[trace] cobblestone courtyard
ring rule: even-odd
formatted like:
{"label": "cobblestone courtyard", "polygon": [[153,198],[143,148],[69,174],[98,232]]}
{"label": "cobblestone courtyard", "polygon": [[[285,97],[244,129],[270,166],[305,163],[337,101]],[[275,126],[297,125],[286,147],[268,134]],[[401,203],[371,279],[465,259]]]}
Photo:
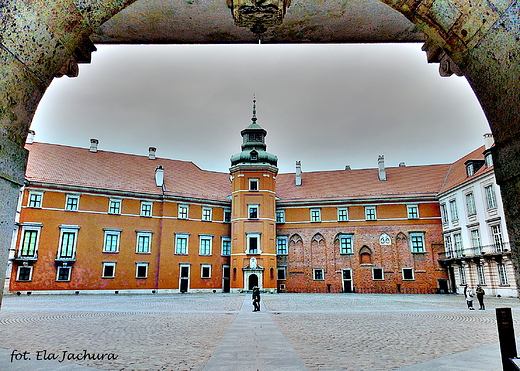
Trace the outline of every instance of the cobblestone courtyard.
{"label": "cobblestone courtyard", "polygon": [[[21,370],[24,361],[11,355],[25,352],[32,357],[39,357],[41,366],[48,362],[42,358],[52,355],[62,358],[64,350],[69,354],[83,354],[84,350],[91,354],[109,353],[117,355],[116,359],[66,361],[105,370],[202,370],[237,315],[244,301],[244,294],[180,294],[176,295],[105,295],[53,296],[41,295],[5,297],[0,314],[0,365],[19,364]],[[486,298],[486,311],[469,311],[462,296],[450,295],[291,294],[263,294],[263,310],[268,313],[309,370],[392,370],[498,342],[494,308],[511,306],[517,329],[520,318],[520,300],[511,298]],[[248,352],[248,338],[238,345]]]}

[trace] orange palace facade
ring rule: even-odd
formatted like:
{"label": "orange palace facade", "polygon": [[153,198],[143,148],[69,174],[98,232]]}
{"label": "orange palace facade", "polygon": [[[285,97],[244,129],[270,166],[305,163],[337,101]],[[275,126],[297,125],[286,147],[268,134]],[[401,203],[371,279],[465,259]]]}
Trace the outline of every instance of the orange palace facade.
{"label": "orange palace facade", "polygon": [[222,173],[202,170],[193,163],[155,157],[155,148],[151,148],[147,157],[98,150],[97,140],[92,140],[89,149],[27,141],[29,156],[25,185],[21,194],[17,227],[11,252],[10,292],[26,293],[115,293],[240,292],[256,286],[267,292],[451,293],[446,270],[439,263],[444,251],[441,218],[437,196],[450,165],[404,166],[385,168],[382,155],[376,168],[302,173],[298,161],[295,173],[278,174],[277,157],[266,151],[266,131],[258,125],[254,107],[252,123],[241,132],[243,140],[241,151],[231,157],[230,173]]}

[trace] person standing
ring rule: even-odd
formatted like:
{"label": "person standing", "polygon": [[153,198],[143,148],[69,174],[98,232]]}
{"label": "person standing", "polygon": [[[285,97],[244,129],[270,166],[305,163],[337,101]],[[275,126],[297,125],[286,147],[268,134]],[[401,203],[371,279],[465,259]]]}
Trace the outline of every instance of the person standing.
{"label": "person standing", "polygon": [[476,290],[476,294],[479,304],[479,310],[485,310],[484,299],[485,292],[483,288],[482,288],[480,284],[478,284]]}
{"label": "person standing", "polygon": [[473,295],[474,297],[473,289],[467,284],[466,284],[464,289],[464,293],[468,308],[468,309],[473,310],[474,310],[473,303]]}
{"label": "person standing", "polygon": [[258,287],[256,286],[254,287],[253,288],[252,297],[254,309],[253,308],[253,312],[260,311],[260,291]]}

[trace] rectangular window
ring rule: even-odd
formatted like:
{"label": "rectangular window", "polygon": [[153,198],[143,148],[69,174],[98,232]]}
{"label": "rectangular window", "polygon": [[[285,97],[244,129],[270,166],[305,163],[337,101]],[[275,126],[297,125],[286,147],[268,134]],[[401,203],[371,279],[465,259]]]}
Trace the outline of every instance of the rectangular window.
{"label": "rectangular window", "polygon": [[458,212],[457,207],[456,200],[451,200],[449,201],[450,211],[452,221],[457,221],[458,219]]}
{"label": "rectangular window", "polygon": [[248,205],[248,215],[249,219],[257,219],[259,216],[259,205]]}
{"label": "rectangular window", "polygon": [[414,253],[423,253],[425,252],[425,248],[424,233],[422,232],[411,232],[410,234],[411,252]]}
{"label": "rectangular window", "polygon": [[469,193],[467,194],[466,195],[466,203],[468,214],[468,216],[471,216],[476,215],[476,209],[475,204],[474,197],[473,193]]}
{"label": "rectangular window", "polygon": [[493,238],[495,248],[497,252],[501,252],[504,248],[503,243],[503,241],[500,224],[496,224],[491,226],[491,231]]}
{"label": "rectangular window", "polygon": [[373,280],[384,280],[384,273],[383,268],[372,268],[372,272]]}
{"label": "rectangular window", "polygon": [[312,209],[310,210],[311,222],[320,222],[321,220],[321,209]]}
{"label": "rectangular window", "polygon": [[481,254],[481,247],[480,234],[478,229],[475,229],[470,231],[471,239],[472,246],[474,250],[474,254],[479,255],[477,254]]}
{"label": "rectangular window", "polygon": [[277,270],[277,280],[286,280],[286,268],[284,267],[278,267]]}
{"label": "rectangular window", "polygon": [[79,207],[79,195],[67,195],[66,198],[65,210],[70,211],[77,211]]}
{"label": "rectangular window", "polygon": [[459,233],[457,233],[453,235],[454,239],[455,249],[457,256],[460,257],[462,256],[464,252],[463,250],[461,234]]}
{"label": "rectangular window", "polygon": [[231,240],[229,237],[225,237],[223,238],[222,239],[222,247],[221,252],[222,256],[230,256],[231,254]]}
{"label": "rectangular window", "polygon": [[37,247],[38,238],[39,230],[25,229],[23,232],[23,236],[22,245],[20,250],[19,257],[36,257]]}
{"label": "rectangular window", "polygon": [[340,254],[353,254],[353,235],[340,235],[339,239],[340,249]]}
{"label": "rectangular window", "polygon": [[104,262],[103,265],[102,278],[114,278],[115,276],[116,263],[114,262]]}
{"label": "rectangular window", "polygon": [[481,285],[485,285],[486,283],[485,279],[484,266],[481,264],[477,264],[477,271],[478,283]]}
{"label": "rectangular window", "polygon": [[41,208],[42,206],[42,201],[43,193],[41,192],[30,192],[29,195],[29,201],[28,206],[30,207],[37,208]]}
{"label": "rectangular window", "polygon": [[23,266],[19,266],[18,268],[17,277],[17,281],[31,281],[32,277],[32,274],[33,266],[29,266],[25,267]]}
{"label": "rectangular window", "polygon": [[414,280],[414,269],[412,268],[403,268],[402,271],[402,279],[405,280]]}
{"label": "rectangular window", "polygon": [[184,234],[176,234],[175,237],[175,254],[186,255],[188,254],[188,235]]}
{"label": "rectangular window", "polygon": [[497,207],[496,197],[493,185],[488,185],[490,186],[485,187],[485,191],[487,208],[489,211],[489,209],[493,209]]}
{"label": "rectangular window", "polygon": [[276,241],[277,243],[277,254],[280,255],[287,255],[288,253],[288,248],[287,250],[288,242],[288,237],[284,236],[279,236]]}
{"label": "rectangular window", "polygon": [[108,212],[111,214],[121,214],[121,208],[122,200],[118,199],[110,199],[109,202],[109,208]]}
{"label": "rectangular window", "polygon": [[365,209],[365,219],[368,220],[376,220],[376,207],[374,206],[366,206]]}
{"label": "rectangular window", "polygon": [[75,248],[76,244],[77,230],[71,230],[61,229],[60,245],[58,253],[58,258],[73,259],[75,256]]}
{"label": "rectangular window", "polygon": [[188,205],[179,205],[178,208],[178,218],[181,219],[188,219],[189,207]]}
{"label": "rectangular window", "polygon": [[276,223],[285,223],[285,211],[283,210],[277,210],[276,213]]}
{"label": "rectangular window", "polygon": [[201,267],[201,278],[203,279],[207,279],[211,278],[211,265],[209,264],[202,264]]}
{"label": "rectangular window", "polygon": [[146,202],[142,201],[141,204],[140,216],[149,217],[153,216],[152,215],[152,211],[153,203],[151,202]]}
{"label": "rectangular window", "polygon": [[441,217],[443,224],[449,223],[448,222],[448,217],[446,203],[445,205],[444,203],[440,205]]}
{"label": "rectangular window", "polygon": [[348,208],[338,208],[338,221],[348,221]]}
{"label": "rectangular window", "polygon": [[136,263],[136,278],[139,279],[144,279],[148,278],[148,271],[149,263],[145,262],[139,262],[141,263]]}
{"label": "rectangular window", "polygon": [[141,253],[146,254],[151,252],[151,245],[152,233],[150,232],[137,232],[136,251],[136,253]]}
{"label": "rectangular window", "polygon": [[445,237],[444,235],[445,247],[446,256],[447,258],[451,258],[455,257],[455,255],[453,249],[452,240],[450,235],[446,235]]}
{"label": "rectangular window", "polygon": [[255,178],[250,178],[249,181],[249,190],[253,190],[255,191],[259,189],[259,188],[258,184],[259,180]]}
{"label": "rectangular window", "polygon": [[419,217],[419,212],[418,205],[407,205],[407,209],[408,219],[418,219]]}
{"label": "rectangular window", "polygon": [[505,264],[501,263],[497,263],[499,278],[499,284],[502,285],[508,285],[508,281],[506,268]]}
{"label": "rectangular window", "polygon": [[261,253],[260,250],[260,235],[258,234],[247,234],[247,253],[250,254],[257,254]]}
{"label": "rectangular window", "polygon": [[316,280],[324,280],[324,269],[320,269],[322,268],[318,269],[313,269],[313,279]]}
{"label": "rectangular window", "polygon": [[231,222],[231,210],[229,209],[224,209],[224,222],[229,223]]}
{"label": "rectangular window", "polygon": [[212,237],[210,236],[199,236],[200,240],[199,249],[199,255],[211,255],[212,251]]}
{"label": "rectangular window", "polygon": [[211,221],[212,219],[212,208],[208,207],[203,207],[202,210],[202,220],[205,221]]}
{"label": "rectangular window", "polygon": [[57,276],[56,280],[59,281],[70,281],[71,272],[71,268],[73,267],[65,266],[59,266],[57,269]]}
{"label": "rectangular window", "polygon": [[460,267],[459,265],[459,269],[460,283],[461,285],[465,285],[467,283],[466,280],[465,267],[461,265]]}
{"label": "rectangular window", "polygon": [[118,230],[109,230],[107,229],[103,231],[105,231],[104,244],[103,252],[114,253],[118,252],[119,247],[119,243],[120,231]]}

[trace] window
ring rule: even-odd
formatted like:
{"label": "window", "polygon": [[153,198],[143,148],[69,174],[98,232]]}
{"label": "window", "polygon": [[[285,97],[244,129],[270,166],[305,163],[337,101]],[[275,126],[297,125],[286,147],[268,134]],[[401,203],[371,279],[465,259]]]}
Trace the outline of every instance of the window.
{"label": "window", "polygon": [[321,209],[312,209],[310,210],[311,216],[311,222],[320,222],[321,220]]}
{"label": "window", "polygon": [[57,276],[56,280],[59,281],[70,281],[71,272],[71,268],[73,267],[65,266],[59,266],[57,269]]}
{"label": "window", "polygon": [[181,219],[188,219],[189,207],[188,205],[179,205],[178,208],[178,218]]}
{"label": "window", "polygon": [[497,252],[498,252],[502,251],[503,247],[503,241],[502,237],[501,228],[499,224],[497,224],[491,226],[491,231],[493,238],[495,248]]}
{"label": "window", "polygon": [[80,196],[78,195],[67,195],[66,198],[65,210],[72,211],[77,211],[79,207],[79,200]]}
{"label": "window", "polygon": [[486,154],[485,152],[485,161],[486,167],[490,167],[493,166],[493,161],[491,152],[487,152]]}
{"label": "window", "polygon": [[176,234],[175,237],[175,254],[186,255],[188,254],[188,236],[190,235],[184,234]]}
{"label": "window", "polygon": [[461,234],[459,233],[457,233],[453,235],[454,239],[455,249],[456,252],[459,257],[463,255],[463,251]]}
{"label": "window", "polygon": [[445,235],[447,236],[444,236],[445,245],[446,257],[449,258],[455,257],[455,255],[453,249],[452,240],[450,235]]}
{"label": "window", "polygon": [[460,285],[464,285],[468,282],[466,280],[465,267],[461,265],[462,266],[459,266]]}
{"label": "window", "polygon": [[478,229],[474,229],[470,231],[470,233],[472,246],[474,250],[474,254],[481,254],[481,247],[480,234]]}
{"label": "window", "polygon": [[376,207],[374,206],[366,206],[365,209],[365,219],[368,220],[376,220]]}
{"label": "window", "polygon": [[199,255],[211,255],[212,251],[212,236],[199,236],[199,243],[200,241],[199,248]]}
{"label": "window", "polygon": [[211,265],[209,264],[202,264],[201,267],[201,278],[203,279],[207,279],[211,278]]}
{"label": "window", "polygon": [[120,230],[116,230],[104,229],[105,233],[104,241],[104,245],[103,252],[114,253],[118,252],[119,248],[119,244]]}
{"label": "window", "polygon": [[151,202],[146,202],[142,201],[141,204],[140,216],[149,217],[153,216],[152,215],[152,209],[153,203]]}
{"label": "window", "polygon": [[410,232],[410,237],[411,249],[412,253],[423,253],[425,252],[424,233],[422,232],[412,232],[411,234]]}
{"label": "window", "polygon": [[506,268],[505,264],[501,263],[497,263],[499,279],[499,284],[502,285],[508,285],[508,281]]}
{"label": "window", "polygon": [[257,219],[259,214],[259,205],[248,205],[248,211],[249,219]]}
{"label": "window", "polygon": [[140,263],[136,263],[136,278],[139,279],[144,279],[148,278],[148,269],[149,263],[145,262],[138,262]]}
{"label": "window", "polygon": [[286,236],[279,236],[276,241],[277,243],[277,254],[280,255],[287,255],[288,253],[287,247],[288,245],[288,237]]}
{"label": "window", "polygon": [[372,272],[373,280],[384,280],[384,273],[383,268],[372,268]]}
{"label": "window", "polygon": [[313,269],[313,279],[316,280],[324,280],[324,269],[320,269],[322,268],[318,269]]}
{"label": "window", "polygon": [[472,176],[475,172],[474,164],[471,162],[466,165],[466,169],[467,175],[468,177]]}
{"label": "window", "polygon": [[448,222],[448,216],[447,212],[446,203],[445,205],[444,203],[440,205],[441,217],[443,224],[449,223]]}
{"label": "window", "polygon": [[102,278],[114,278],[115,276],[116,263],[114,262],[104,262],[103,265]]}
{"label": "window", "polygon": [[229,237],[225,237],[223,238],[222,239],[222,247],[221,251],[222,256],[230,256],[231,252],[231,240]]}
{"label": "window", "polygon": [[285,210],[277,210],[276,213],[276,223],[285,223]]}
{"label": "window", "polygon": [[29,194],[29,201],[28,206],[31,207],[36,208],[40,208],[42,207],[42,203],[43,193],[41,192],[37,192],[31,191]]}
{"label": "window", "polygon": [[139,232],[138,230],[137,234],[136,245],[136,253],[140,253],[147,254],[151,252],[151,244],[152,232]]}
{"label": "window", "polygon": [[118,199],[110,199],[109,202],[109,211],[107,211],[111,214],[121,214],[121,208],[122,200]]}
{"label": "window", "polygon": [[224,222],[228,223],[231,222],[231,210],[229,209],[224,209]]}
{"label": "window", "polygon": [[408,219],[415,219],[419,218],[419,212],[418,205],[407,205],[407,209]]}
{"label": "window", "polygon": [[32,277],[32,273],[33,267],[31,266],[19,266],[18,268],[17,277],[17,281],[31,281]]}
{"label": "window", "polygon": [[353,235],[341,235],[339,239],[340,250],[340,254],[353,254]]}
{"label": "window", "polygon": [[484,267],[482,264],[478,264],[476,265],[477,271],[478,283],[481,285],[485,285],[486,283],[485,278]]}
{"label": "window", "polygon": [[414,269],[412,268],[403,268],[402,271],[402,279],[405,280],[414,280]]}
{"label": "window", "polygon": [[338,208],[338,221],[348,221],[348,209],[346,208]]}
{"label": "window", "polygon": [[277,270],[277,280],[286,280],[286,268],[284,267],[278,267]]}
{"label": "window", "polygon": [[259,189],[258,184],[259,186],[259,180],[255,178],[250,178],[249,181],[249,190],[255,190],[255,191]]}
{"label": "window", "polygon": [[251,254],[259,254],[261,253],[260,248],[260,234],[253,233],[249,233],[248,235],[247,233],[247,249],[246,253]]}
{"label": "window", "polygon": [[484,187],[485,191],[487,208],[489,211],[489,209],[493,209],[497,207],[496,197],[493,185],[488,185],[490,186]]}
{"label": "window", "polygon": [[40,228],[29,229],[24,226],[23,233],[23,237],[20,248],[19,253],[19,257],[31,257],[35,258],[37,254],[37,249],[39,237],[39,232]]}
{"label": "window", "polygon": [[212,219],[212,208],[208,207],[203,207],[202,210],[202,220],[205,221],[211,221]]}
{"label": "window", "polygon": [[60,226],[61,233],[60,238],[58,254],[57,258],[64,259],[74,259],[75,257],[76,244],[77,240],[77,234],[80,226]]}
{"label": "window", "polygon": [[458,212],[457,207],[456,200],[451,200],[449,201],[450,211],[452,221],[457,221],[458,219]]}
{"label": "window", "polygon": [[466,195],[466,202],[468,214],[468,216],[471,216],[476,215],[476,209],[475,204],[474,197],[473,193],[469,193],[467,194]]}

